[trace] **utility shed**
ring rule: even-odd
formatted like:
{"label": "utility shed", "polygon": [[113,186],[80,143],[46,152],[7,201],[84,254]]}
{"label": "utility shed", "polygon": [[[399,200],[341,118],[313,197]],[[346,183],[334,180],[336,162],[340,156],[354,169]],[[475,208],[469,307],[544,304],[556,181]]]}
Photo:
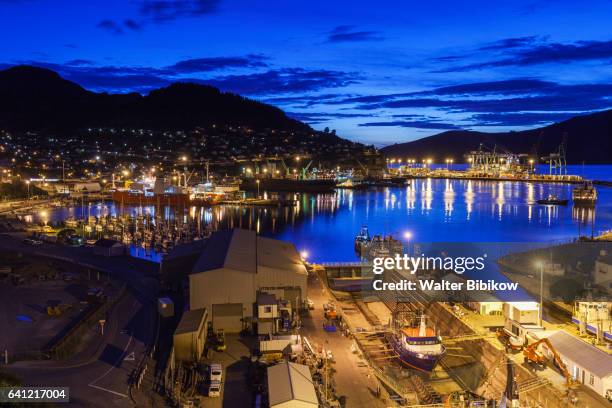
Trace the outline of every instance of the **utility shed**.
{"label": "utility shed", "polygon": [[189,274],[189,297],[190,309],[205,308],[213,313],[211,319],[215,330],[222,329],[228,332],[238,332],[252,326],[257,293],[263,291],[275,295],[277,299],[290,301],[296,311],[302,306],[307,294],[307,271],[296,249],[292,244],[268,238],[258,237],[254,231],[239,229],[218,231],[207,239],[200,256]]}
{"label": "utility shed", "polygon": [[572,377],[578,382],[593,390],[602,397],[606,397],[606,392],[612,389],[612,356],[592,345],[562,330],[557,331],[533,333],[539,338],[547,337],[565,364]]}
{"label": "utility shed", "polygon": [[206,309],[189,310],[184,313],[175,331],[173,339],[175,358],[181,361],[198,361],[203,352],[206,341],[206,330],[208,319],[208,314]]}
{"label": "utility shed", "polygon": [[267,368],[268,384],[268,391],[270,408],[276,407],[281,408],[289,408],[318,407],[318,401],[310,371],[308,366],[289,362],[283,362],[283,363]]}

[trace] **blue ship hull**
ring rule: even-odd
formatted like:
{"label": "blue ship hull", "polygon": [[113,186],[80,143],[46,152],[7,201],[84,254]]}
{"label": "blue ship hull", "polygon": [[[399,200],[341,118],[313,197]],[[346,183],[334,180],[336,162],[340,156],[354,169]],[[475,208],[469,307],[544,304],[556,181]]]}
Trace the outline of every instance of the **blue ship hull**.
{"label": "blue ship hull", "polygon": [[431,373],[445,353],[435,355],[427,354],[420,354],[409,351],[402,347],[401,343],[392,333],[387,336],[387,341],[398,357],[400,363],[408,368],[415,369],[427,373]]}

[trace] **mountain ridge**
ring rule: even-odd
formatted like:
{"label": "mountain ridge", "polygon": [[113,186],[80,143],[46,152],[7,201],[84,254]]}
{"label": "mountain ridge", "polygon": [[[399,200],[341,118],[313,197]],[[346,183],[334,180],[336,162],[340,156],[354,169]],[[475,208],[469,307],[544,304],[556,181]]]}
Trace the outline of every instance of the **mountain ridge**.
{"label": "mountain ridge", "polygon": [[281,109],[238,95],[222,91],[211,86],[185,82],[177,82],[163,88],[156,89],[144,96],[136,93],[120,94],[99,93],[87,90],[74,82],[64,79],[56,72],[48,69],[25,65],[19,65],[0,71],[0,128],[11,130],[44,131],[73,131],[84,127],[109,126],[145,128],[164,130],[185,129],[217,123],[251,127],[257,129],[271,128],[307,131],[312,130],[307,124],[288,117]]}
{"label": "mountain ridge", "polygon": [[473,131],[469,130],[452,130],[409,142],[386,146],[379,150],[387,157],[416,158],[414,159],[432,158],[434,162],[444,163],[446,158],[453,158],[455,162],[463,162],[465,154],[472,150],[477,150],[481,143],[487,147],[491,148],[495,145],[499,149],[517,153],[526,153],[540,158],[549,154],[557,152],[562,141],[566,140],[567,162],[572,164],[587,163],[595,164],[612,163],[612,109],[585,115],[577,116],[564,121],[538,128],[526,130],[495,133]]}

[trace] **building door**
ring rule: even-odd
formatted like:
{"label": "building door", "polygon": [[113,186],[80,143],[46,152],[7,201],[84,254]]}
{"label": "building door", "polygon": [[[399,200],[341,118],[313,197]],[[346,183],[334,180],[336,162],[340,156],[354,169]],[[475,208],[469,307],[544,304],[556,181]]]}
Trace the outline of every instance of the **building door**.
{"label": "building door", "polygon": [[221,329],[228,333],[239,333],[243,327],[242,319],[243,315],[243,305],[240,303],[229,303],[225,304],[213,304],[212,308],[213,316],[213,327],[215,331]]}

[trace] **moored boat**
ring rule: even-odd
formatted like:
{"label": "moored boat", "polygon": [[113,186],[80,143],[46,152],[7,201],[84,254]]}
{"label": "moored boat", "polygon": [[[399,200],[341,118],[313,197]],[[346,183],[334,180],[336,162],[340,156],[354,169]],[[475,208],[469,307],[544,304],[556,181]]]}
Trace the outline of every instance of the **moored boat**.
{"label": "moored boat", "polygon": [[361,227],[360,232],[356,235],[354,243],[354,248],[356,252],[361,253],[362,249],[363,246],[367,245],[370,241],[371,239],[369,234],[368,227],[364,225],[364,226]]}
{"label": "moored boat", "polygon": [[572,199],[575,204],[594,205],[597,200],[598,196],[597,191],[593,185],[593,183],[589,181],[585,181],[585,182],[578,186],[574,187],[572,194]]}
{"label": "moored boat", "polygon": [[569,200],[567,199],[561,199],[553,195],[549,195],[547,198],[543,199],[538,199],[537,202],[538,204],[549,205],[567,205],[567,204]]}

